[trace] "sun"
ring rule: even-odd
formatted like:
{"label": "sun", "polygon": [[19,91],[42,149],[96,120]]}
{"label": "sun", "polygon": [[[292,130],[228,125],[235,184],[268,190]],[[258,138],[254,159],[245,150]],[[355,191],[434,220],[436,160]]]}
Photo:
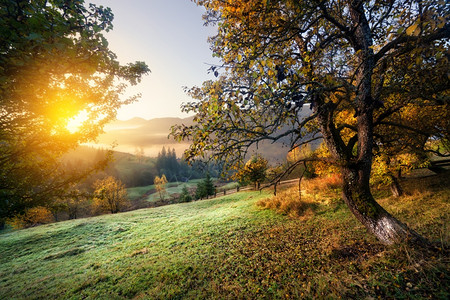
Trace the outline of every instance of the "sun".
{"label": "sun", "polygon": [[88,120],[88,114],[86,110],[84,110],[80,112],[75,116],[69,119],[67,123],[66,127],[71,133],[75,133],[79,131],[84,122]]}

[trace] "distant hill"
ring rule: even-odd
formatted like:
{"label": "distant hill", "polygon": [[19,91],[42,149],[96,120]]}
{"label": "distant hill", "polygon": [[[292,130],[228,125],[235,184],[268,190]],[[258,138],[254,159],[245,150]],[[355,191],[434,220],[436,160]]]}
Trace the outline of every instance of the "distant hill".
{"label": "distant hill", "polygon": [[[105,128],[106,133],[100,136],[97,144],[90,144],[97,147],[99,146],[107,148],[114,143],[118,143],[114,150],[134,154],[138,148],[142,147],[146,156],[152,157],[156,157],[163,147],[175,149],[178,157],[191,145],[187,142],[179,143],[173,140],[173,138],[169,138],[170,128],[176,124],[183,124],[189,126],[194,124],[194,116],[185,118],[158,118],[147,120],[140,118],[135,118],[128,120],[118,120],[108,124]],[[281,141],[273,143],[269,141],[259,143],[257,147],[252,147],[252,152],[257,152],[266,158],[272,163],[280,163],[284,161],[289,149],[283,144],[289,144],[290,140],[286,138]],[[310,109],[301,110],[302,116],[306,116],[310,114]],[[280,129],[282,131],[288,129]]]}
{"label": "distant hill", "polygon": [[184,150],[188,148],[189,143],[179,143],[168,137],[171,126],[178,124],[193,125],[193,117],[186,118],[159,118],[148,120],[140,118],[135,118],[128,120],[118,120],[108,124],[105,128],[105,133],[99,136],[97,144],[89,144],[98,147],[102,147],[109,148],[113,143],[117,143],[115,150],[134,154],[138,148],[143,148],[146,156],[152,157],[156,157],[164,145],[167,148],[175,148],[177,155],[180,157]]}

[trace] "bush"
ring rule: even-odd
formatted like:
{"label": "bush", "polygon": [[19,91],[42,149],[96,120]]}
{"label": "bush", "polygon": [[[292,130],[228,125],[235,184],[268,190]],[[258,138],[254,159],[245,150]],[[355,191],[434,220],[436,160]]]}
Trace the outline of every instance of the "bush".
{"label": "bush", "polygon": [[332,173],[334,174],[329,174],[324,176],[315,178],[310,180],[304,181],[303,185],[305,189],[307,189],[311,191],[322,191],[333,190],[341,188],[343,183],[341,175],[336,173]]}
{"label": "bush", "polygon": [[18,215],[8,220],[7,223],[15,229],[19,229],[32,227],[37,226],[42,224],[46,224],[54,222],[54,218],[52,212],[45,207],[39,206],[26,210],[24,214]]}

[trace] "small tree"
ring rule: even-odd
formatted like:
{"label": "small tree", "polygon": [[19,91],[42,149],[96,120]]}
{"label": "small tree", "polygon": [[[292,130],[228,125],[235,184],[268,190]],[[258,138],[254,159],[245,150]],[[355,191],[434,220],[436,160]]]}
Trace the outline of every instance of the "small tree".
{"label": "small tree", "polygon": [[250,182],[254,184],[255,189],[258,189],[260,187],[260,183],[266,179],[266,173],[268,169],[268,161],[259,155],[254,155],[245,165],[243,169],[238,172],[237,176],[240,182]]}
{"label": "small tree", "polygon": [[205,179],[197,184],[196,194],[195,195],[196,199],[202,199],[211,195],[215,195],[215,189],[213,181],[209,173],[207,173]]}
{"label": "small tree", "polygon": [[144,161],[145,153],[144,148],[141,146],[135,148],[135,154],[134,152],[137,161],[140,163],[142,163]]}
{"label": "small tree", "polygon": [[198,182],[197,185],[195,195],[195,197],[198,201],[198,199],[202,199],[207,196],[206,195],[204,183],[204,181],[200,181],[202,182]]}
{"label": "small tree", "polygon": [[215,191],[215,189],[213,181],[209,173],[208,174],[207,172],[206,177],[203,182],[204,182],[204,185],[206,196],[209,196],[214,195]]}
{"label": "small tree", "polygon": [[90,198],[88,193],[80,190],[76,188],[72,188],[72,190],[66,195],[54,201],[52,206],[52,210],[55,215],[55,217],[58,221],[58,213],[63,212],[67,213],[69,219],[77,219],[81,214],[85,214],[89,208],[90,204]]}
{"label": "small tree", "polygon": [[124,209],[128,205],[128,201],[127,192],[123,183],[119,180],[111,176],[110,176],[102,180],[97,180],[94,185],[95,190],[94,193],[94,207],[96,211],[104,212],[108,211],[113,214],[118,212]]}
{"label": "small tree", "polygon": [[155,187],[160,196],[160,200],[164,200],[164,197],[166,193],[165,185],[166,185],[168,181],[167,180],[165,175],[163,174],[161,177],[157,176],[155,177],[154,181]]}
{"label": "small tree", "polygon": [[184,185],[182,189],[182,191],[180,195],[179,200],[181,202],[188,202],[192,201],[192,196],[190,194],[188,189],[186,185]]}
{"label": "small tree", "polygon": [[398,197],[403,195],[403,190],[400,184],[400,180],[403,172],[407,173],[416,168],[425,167],[428,163],[428,159],[425,157],[415,153],[391,153],[381,152],[374,158],[373,167],[372,165],[371,183],[389,185],[391,192],[394,197]]}

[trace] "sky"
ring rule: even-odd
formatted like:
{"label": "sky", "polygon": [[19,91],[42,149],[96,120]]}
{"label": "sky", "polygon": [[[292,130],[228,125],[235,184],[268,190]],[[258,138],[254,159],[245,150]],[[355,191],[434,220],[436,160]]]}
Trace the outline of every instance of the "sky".
{"label": "sky", "polygon": [[213,57],[207,41],[208,36],[213,36],[215,32],[213,26],[205,27],[202,17],[205,10],[189,0],[87,0],[85,2],[110,7],[114,15],[113,30],[105,34],[108,41],[110,50],[116,53],[121,64],[138,61],[145,61],[151,70],[150,74],[144,77],[140,84],[127,90],[128,96],[139,93],[143,94],[138,102],[122,107],[118,112],[118,119],[125,120],[137,117],[148,119],[167,117],[187,117],[187,113],[182,113],[180,107],[183,102],[187,102],[191,100],[183,91],[183,87],[200,86],[203,81],[213,78],[212,74],[208,74],[209,64],[217,64],[218,60]]}

